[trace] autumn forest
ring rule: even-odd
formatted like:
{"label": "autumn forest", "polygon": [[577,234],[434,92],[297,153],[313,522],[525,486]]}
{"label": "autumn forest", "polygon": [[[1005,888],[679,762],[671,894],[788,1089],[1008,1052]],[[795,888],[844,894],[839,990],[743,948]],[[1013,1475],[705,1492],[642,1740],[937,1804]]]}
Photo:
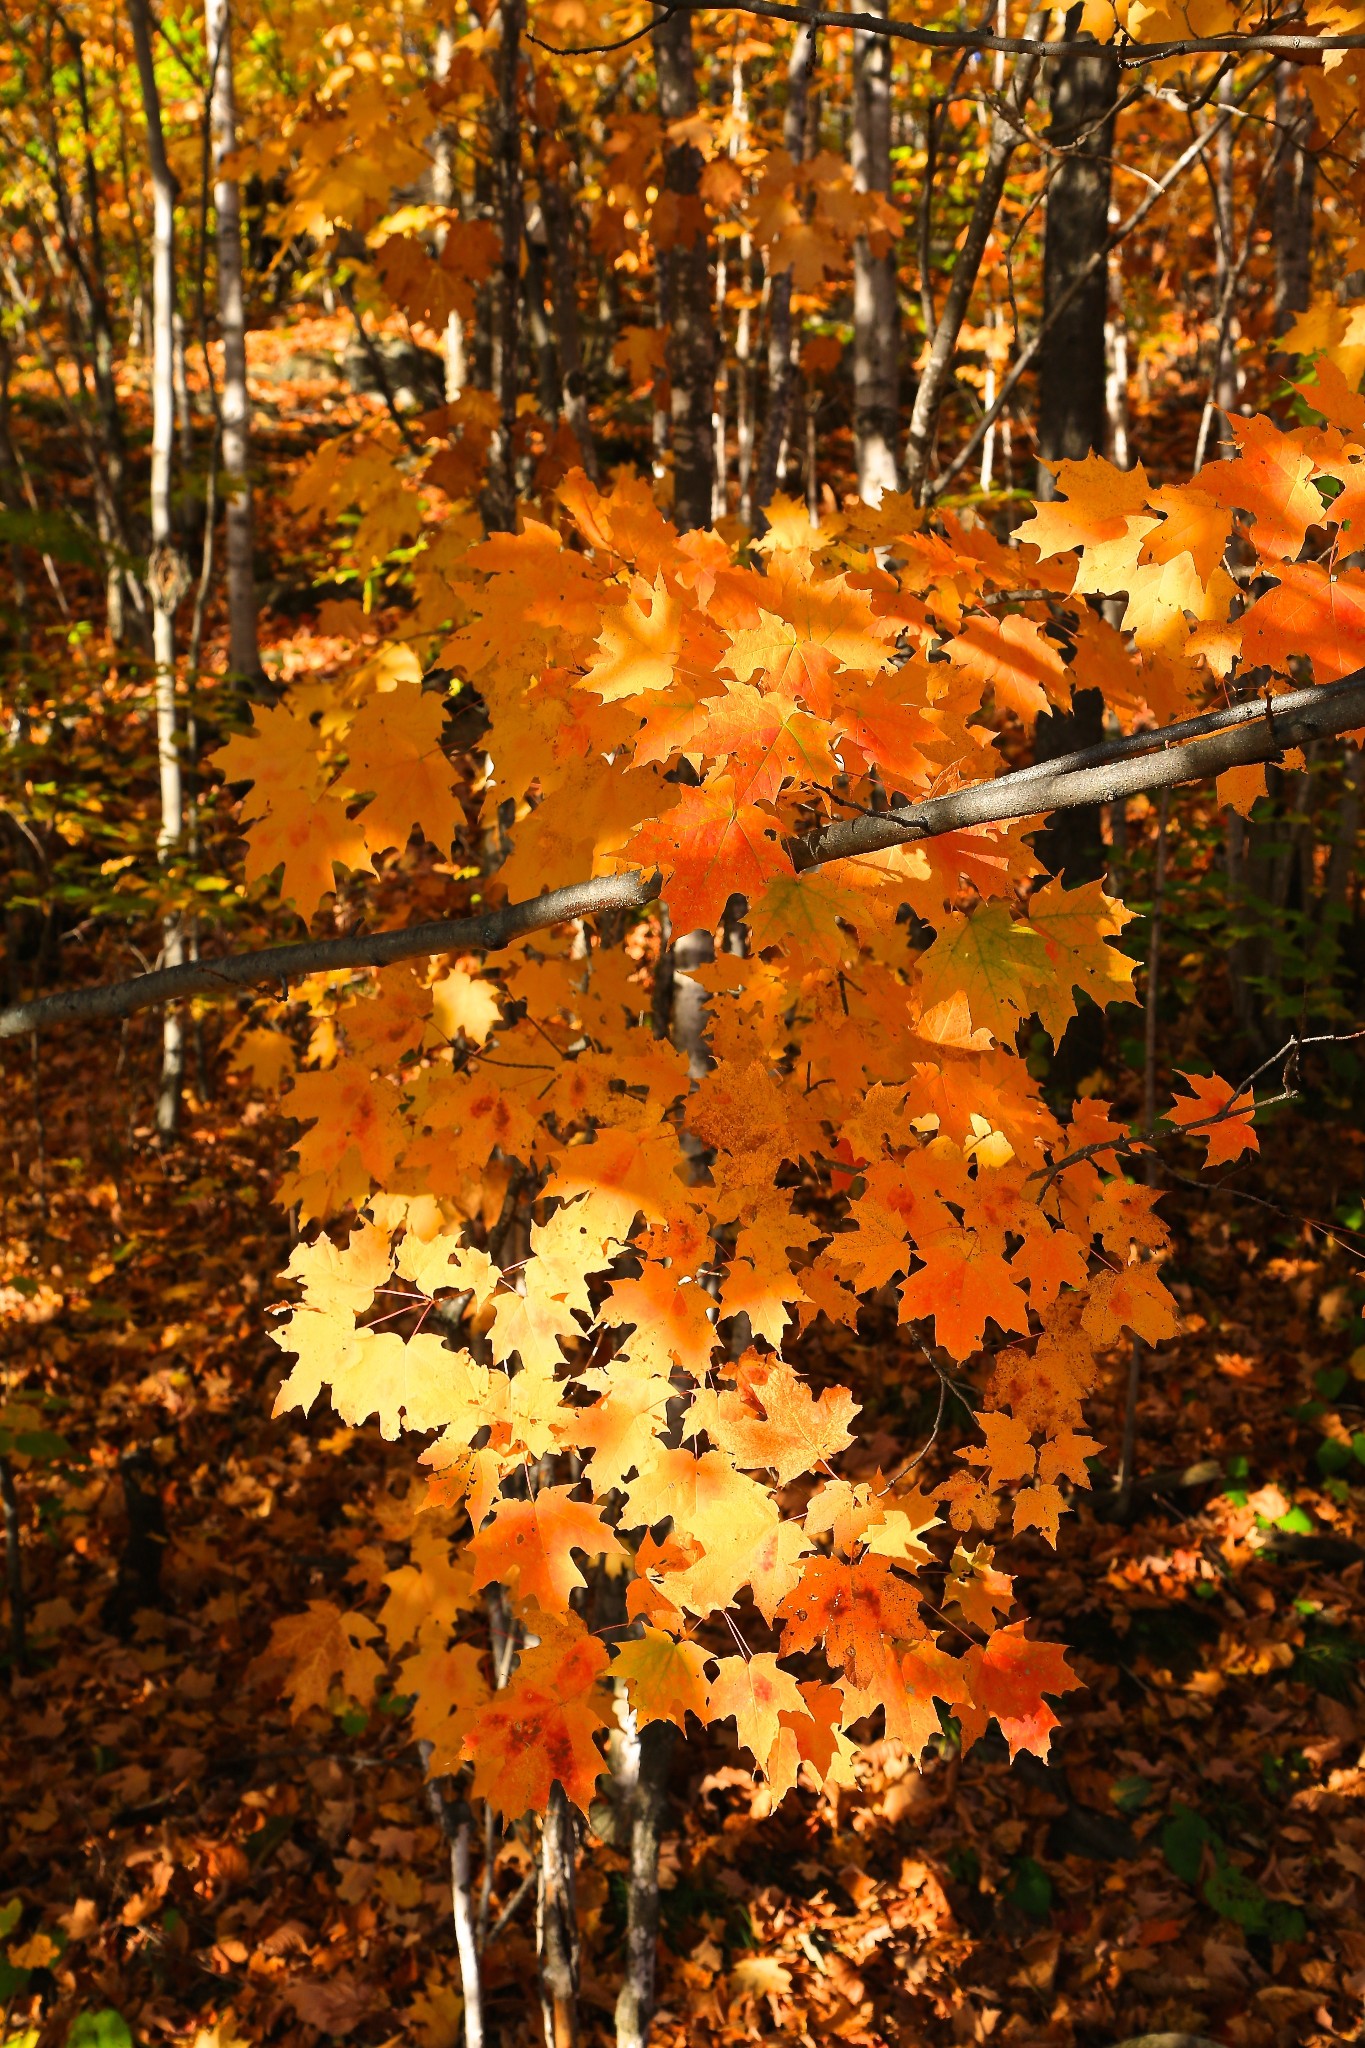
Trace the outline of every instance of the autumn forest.
{"label": "autumn forest", "polygon": [[2,0],[0,23],[0,2048],[721,2048],[767,2040],[805,2048],[1319,2048],[1365,2039],[1365,31],[1362,0],[862,0],[598,0]]}

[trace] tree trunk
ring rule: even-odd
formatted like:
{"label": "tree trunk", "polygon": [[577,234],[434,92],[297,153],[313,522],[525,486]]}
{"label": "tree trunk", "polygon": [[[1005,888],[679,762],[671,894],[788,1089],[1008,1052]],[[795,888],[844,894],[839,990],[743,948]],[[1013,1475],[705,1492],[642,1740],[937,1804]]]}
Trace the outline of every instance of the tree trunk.
{"label": "tree trunk", "polygon": [[250,475],[250,418],[245,343],[245,314],[239,185],[223,168],[236,146],[236,116],[230,0],[206,0],[206,41],[213,72],[210,114],[216,227],[219,326],[224,350],[224,373],[221,402],[223,470],[226,499],[226,575],[229,622],[229,670],[236,677],[252,685],[261,675],[253,552],[253,502]]}
{"label": "tree trunk", "polygon": [[501,34],[498,61],[499,98],[497,103],[496,166],[502,248],[493,336],[493,387],[499,409],[499,423],[485,497],[485,519],[490,530],[509,530],[514,525],[516,497],[515,429],[517,409],[520,324],[520,280],[524,211],[518,91],[524,0],[501,0],[499,11]]}
{"label": "tree trunk", "polygon": [[[1235,164],[1234,137],[1231,125],[1226,122],[1218,134],[1215,196],[1215,221],[1217,232],[1216,292],[1217,318],[1213,387],[1196,458],[1196,473],[1206,459],[1209,435],[1219,421],[1219,454],[1227,459],[1237,452],[1228,422],[1237,409],[1239,390],[1236,343],[1237,325],[1234,304],[1238,273],[1235,243]],[[1235,98],[1235,81],[1230,73],[1223,78],[1219,90],[1220,104],[1228,104]]]}
{"label": "tree trunk", "polygon": [[[141,88],[153,189],[153,280],[152,437],[150,471],[151,548],[148,567],[148,588],[152,606],[156,722],[161,808],[158,846],[163,865],[171,859],[182,832],[182,777],[177,735],[174,612],[190,578],[175,544],[171,491],[175,413],[174,372],[175,337],[174,220],[176,184],[166,155],[158,87],[155,74],[147,0],[128,0],[128,11]],[[183,1020],[177,1008],[169,1005],[164,1013],[162,1074],[156,1109],[156,1128],[162,1136],[172,1136],[179,1126],[184,1060]],[[183,937],[179,915],[172,911],[163,921],[162,964],[170,969],[183,963]]]}
{"label": "tree trunk", "polygon": [[[768,362],[768,401],[752,500],[759,533],[766,529],[765,510],[776,489],[779,453],[788,432],[796,370],[793,359],[792,272],[790,266],[771,280]],[[784,120],[784,146],[795,164],[804,162],[809,88],[815,57],[815,31],[807,24],[798,31],[788,65],[788,97]]]}
{"label": "tree trunk", "polygon": [[1315,177],[1315,160],[1306,145],[1314,120],[1311,103],[1300,86],[1297,67],[1282,61],[1276,73],[1276,116],[1279,132],[1273,200],[1273,233],[1275,257],[1274,335],[1281,336],[1297,314],[1307,309],[1311,296]]}
{"label": "tree trunk", "polygon": [[629,1805],[630,1826],[626,1950],[623,1980],[616,2007],[616,2048],[646,2048],[655,2005],[659,1908],[658,1870],[661,1830],[676,1732],[670,1722],[654,1722],[633,1735],[635,1774]]}
{"label": "tree trunk", "polygon": [[[713,423],[715,355],[709,244],[699,186],[704,161],[694,143],[670,141],[665,144],[664,188],[681,200],[678,242],[659,257],[668,282],[663,301],[668,313],[667,361],[671,386],[670,413],[674,486],[674,520],[681,532],[708,525],[711,515],[714,473]],[[666,129],[697,112],[697,96],[690,15],[680,11],[665,17],[653,30],[660,113]]]}
{"label": "tree trunk", "polygon": [[[924,493],[941,404],[952,380],[955,350],[1004,191],[1011,161],[1021,139],[1023,111],[1032,93],[1039,60],[1031,54],[1017,58],[1006,97],[1007,111],[994,116],[990,148],[980,181],[976,203],[956,260],[942,313],[937,321],[914,402],[907,442],[905,488],[918,498]],[[1030,40],[1039,35],[1043,15],[1032,11],[1023,31]]]}
{"label": "tree trunk", "polygon": [[[1130,414],[1128,398],[1129,354],[1124,288],[1123,251],[1117,247],[1111,255],[1108,267],[1110,314],[1106,327],[1106,383],[1107,447],[1109,458],[1120,470],[1131,466]],[[1111,204],[1110,224],[1115,226],[1117,217]]]}
{"label": "tree trunk", "polygon": [[[452,403],[460,398],[467,376],[464,324],[458,312],[450,312],[443,337],[445,399]],[[444,124],[437,133],[434,156],[433,195],[437,204],[454,208],[457,190],[454,166],[455,130]],[[448,79],[455,46],[454,32],[448,23],[442,23],[437,32],[434,62],[434,78],[439,85]],[[437,245],[443,249],[447,230],[441,228]]]}
{"label": "tree trunk", "polygon": [[[1107,48],[1080,44],[1052,62],[1049,143],[1066,154],[1048,186],[1046,202],[1043,301],[1045,318],[1072,280],[1107,242],[1118,61]],[[1105,446],[1107,424],[1105,331],[1108,296],[1107,266],[1098,262],[1050,333],[1040,360],[1037,495],[1046,500],[1054,495],[1053,475],[1042,464],[1063,459],[1079,460]],[[1075,37],[1079,8],[1067,16],[1067,37]]]}
{"label": "tree trunk", "polygon": [[[1106,323],[1108,295],[1107,265],[1097,259],[1109,240],[1110,170],[1119,67],[1109,50],[1088,44],[1071,47],[1050,63],[1049,143],[1065,155],[1047,190],[1044,249],[1044,318],[1089,263],[1090,274],[1050,332],[1040,360],[1036,495],[1049,500],[1056,490],[1047,462],[1078,460],[1105,447],[1108,431]],[[1102,877],[1105,867],[1100,806],[1058,813],[1034,842],[1047,867],[1073,885]],[[1103,737],[1103,699],[1097,690],[1077,692],[1071,710],[1040,715],[1035,731],[1035,759],[1046,760],[1099,744]],[[1068,1093],[1102,1053],[1102,1012],[1088,1004],[1073,1020],[1055,1052],[1053,1080]],[[1067,39],[1076,35],[1080,9],[1067,16]]]}
{"label": "tree trunk", "polygon": [[547,294],[547,236],[543,208],[534,208],[528,215],[525,226],[526,263],[523,298],[531,345],[536,359],[541,413],[548,429],[552,427],[560,412],[561,391],[560,370],[554,336],[546,312]]}
{"label": "tree trunk", "polygon": [[[884,491],[900,488],[896,453],[899,419],[899,327],[895,246],[875,255],[866,237],[858,237],[854,254],[854,431],[858,491],[864,502],[878,504]],[[891,192],[891,102],[892,42],[887,36],[855,31],[851,155],[855,185],[859,192]],[[885,16],[888,12],[887,0],[869,0],[870,11]]]}
{"label": "tree trunk", "polygon": [[575,1820],[561,1783],[555,1782],[542,1826],[537,1925],[538,1954],[546,2048],[577,2048],[579,2038],[577,2006],[579,1951],[574,1882]]}
{"label": "tree trunk", "polygon": [[125,633],[124,588],[127,564],[118,558],[130,554],[124,498],[126,454],[122,417],[115,380],[115,345],[108,296],[99,177],[93,150],[93,126],[82,40],[69,22],[62,20],[76,77],[83,132],[83,186],[88,227],[89,263],[80,259],[73,238],[72,255],[84,288],[91,339],[92,377],[103,445],[104,469],[96,488],[96,524],[107,551],[105,574],[107,628],[112,645],[120,646]]}
{"label": "tree trunk", "polygon": [[[472,1896],[470,1848],[473,1818],[467,1800],[447,1794],[451,1781],[429,1779],[426,1786],[427,1803],[450,1850],[452,1910],[464,2005],[464,2048],[484,2048],[483,2008],[478,1934]],[[424,1772],[429,1769],[432,1751],[431,1742],[423,1740],[417,1744]]]}
{"label": "tree trunk", "polygon": [[553,171],[542,174],[541,195],[549,239],[551,298],[558,348],[561,389],[560,399],[563,416],[576,437],[585,471],[594,482],[599,476],[598,464],[589,415],[578,306],[575,224],[572,200],[562,178]]}

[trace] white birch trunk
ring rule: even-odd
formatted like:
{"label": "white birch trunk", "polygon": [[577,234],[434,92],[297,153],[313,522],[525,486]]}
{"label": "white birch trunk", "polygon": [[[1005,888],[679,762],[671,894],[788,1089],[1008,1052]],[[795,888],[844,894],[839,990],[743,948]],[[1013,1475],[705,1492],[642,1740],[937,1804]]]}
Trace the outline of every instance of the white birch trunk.
{"label": "white birch trunk", "polygon": [[[175,338],[174,239],[175,181],[167,160],[146,0],[129,0],[128,10],[141,88],[153,190],[152,357],[152,439],[150,469],[151,544],[147,585],[152,604],[155,707],[161,810],[158,846],[163,865],[170,860],[181,839],[183,808],[181,766],[177,735],[174,614],[188,576],[174,544],[171,491],[175,425]],[[183,1022],[179,1010],[169,1005],[164,1013],[162,1074],[155,1123],[162,1136],[174,1135],[179,1123],[184,1057]],[[181,919],[172,911],[163,922],[162,965],[175,968],[184,960]]]}

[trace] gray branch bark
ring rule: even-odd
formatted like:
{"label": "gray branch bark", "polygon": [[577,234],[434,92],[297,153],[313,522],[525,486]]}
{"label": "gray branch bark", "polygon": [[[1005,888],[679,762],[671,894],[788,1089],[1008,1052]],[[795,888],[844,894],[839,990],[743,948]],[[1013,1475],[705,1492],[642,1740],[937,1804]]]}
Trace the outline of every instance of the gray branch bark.
{"label": "gray branch bark", "polygon": [[[1365,728],[1364,668],[1334,684],[1244,703],[877,814],[837,822],[789,848],[798,871],[967,828],[1102,803],[1215,777],[1231,767],[1272,760],[1286,749]],[[523,935],[607,910],[641,911],[659,894],[659,875],[633,872],[570,885],[497,911],[383,932],[314,940],[188,963],[121,982],[59,992],[0,1010],[0,1040],[55,1025],[127,1016],[147,1007],[193,996],[221,999],[242,989],[274,983],[286,991],[290,981],[318,971],[370,967],[441,953],[500,949]]]}

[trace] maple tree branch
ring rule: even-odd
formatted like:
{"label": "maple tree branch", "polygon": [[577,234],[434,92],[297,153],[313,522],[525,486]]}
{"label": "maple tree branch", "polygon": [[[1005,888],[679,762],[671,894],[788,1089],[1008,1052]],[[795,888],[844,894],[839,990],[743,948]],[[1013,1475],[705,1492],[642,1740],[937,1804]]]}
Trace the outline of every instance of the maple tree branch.
{"label": "maple tree branch", "polygon": [[[571,57],[611,53],[641,40],[674,15],[710,12],[742,13],[790,23],[881,36],[947,52],[976,52],[1037,57],[1058,51],[1057,40],[1040,37],[999,35],[985,29],[930,28],[861,11],[826,10],[769,0],[678,0],[660,7],[644,26],[614,40],[586,45],[562,46],[527,31],[527,39],[555,56]],[[1232,33],[1147,44],[1118,39],[1109,45],[1120,65],[1135,67],[1187,56],[1268,53],[1286,57],[1365,47],[1365,33],[1356,31],[1327,35],[1272,30],[1244,35]]]}
{"label": "maple tree branch", "polygon": [[[1142,734],[879,813],[835,822],[789,848],[798,871],[961,830],[1103,803],[1217,776],[1229,768],[1272,760],[1287,748],[1365,728],[1364,667],[1336,683],[1247,704]],[[570,885],[503,908],[385,931],[315,939],[161,969],[120,982],[66,990],[0,1010],[0,1040],[66,1023],[123,1017],[158,1004],[195,997],[222,998],[246,988],[290,982],[318,972],[376,967],[435,954],[497,950],[528,934],[608,910],[642,911],[660,892],[661,876],[635,871]],[[1169,738],[1193,726],[1200,735],[1172,746]]]}
{"label": "maple tree branch", "polygon": [[1162,751],[1122,759],[1118,747],[1089,750],[1084,767],[1048,762],[876,815],[835,822],[796,848],[796,867],[806,868],[976,826],[1102,803],[1214,777],[1230,768],[1268,761],[1287,748],[1354,730],[1365,722],[1365,667],[1337,683],[1293,695],[1294,708],[1281,711],[1277,699],[1263,700],[1259,718],[1246,718],[1242,706],[1230,707],[1243,721],[1169,748],[1159,727],[1143,736]]}
{"label": "maple tree branch", "polygon": [[[1199,1135],[1227,1121],[1251,1116],[1256,1111],[1297,1099],[1298,1057],[1302,1051],[1315,1046],[1349,1044],[1365,1038],[1365,1026],[1348,1032],[1318,1034],[1308,1037],[1291,1036],[1279,1050],[1269,1056],[1237,1088],[1220,1109],[1205,1116],[1181,1121],[1173,1126],[1174,1135]],[[1152,1154],[1158,1140],[1169,1134],[1159,1130],[1157,1125],[1172,1121],[1171,1111],[1153,1119],[1140,1139],[1120,1135],[1091,1142],[1034,1171],[1025,1178],[1044,1181],[1038,1197],[1040,1204],[1066,1167],[1109,1152],[1131,1156]],[[1282,1063],[1280,1093],[1254,1100],[1254,1085],[1271,1067]],[[1192,1098],[1181,1097],[1174,1106]],[[839,1168],[847,1173],[846,1163]]]}

